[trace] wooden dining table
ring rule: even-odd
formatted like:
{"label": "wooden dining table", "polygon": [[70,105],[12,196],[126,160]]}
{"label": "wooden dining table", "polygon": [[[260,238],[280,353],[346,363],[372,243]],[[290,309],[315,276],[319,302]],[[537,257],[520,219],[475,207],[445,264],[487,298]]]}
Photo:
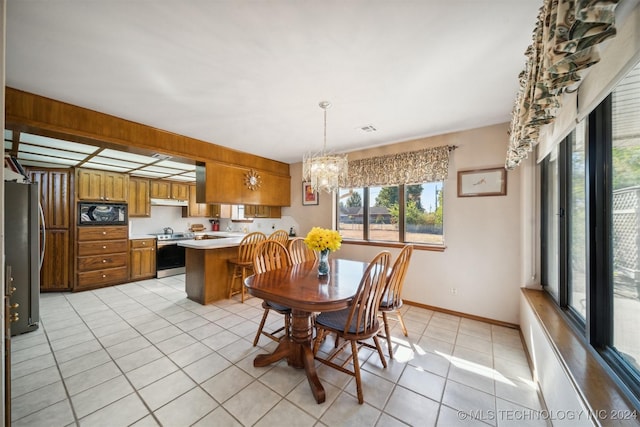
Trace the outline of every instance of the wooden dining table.
{"label": "wooden dining table", "polygon": [[318,403],[325,402],[325,391],[316,372],[312,347],[312,313],[319,312],[337,311],[348,307],[356,292],[363,274],[368,266],[367,262],[330,258],[330,274],[325,277],[317,277],[317,262],[311,261],[250,276],[244,282],[249,293],[253,296],[292,308],[291,334],[282,338],[274,351],[269,354],[259,354],[254,360],[254,367],[262,367],[286,358],[289,366],[304,369],[313,394]]}

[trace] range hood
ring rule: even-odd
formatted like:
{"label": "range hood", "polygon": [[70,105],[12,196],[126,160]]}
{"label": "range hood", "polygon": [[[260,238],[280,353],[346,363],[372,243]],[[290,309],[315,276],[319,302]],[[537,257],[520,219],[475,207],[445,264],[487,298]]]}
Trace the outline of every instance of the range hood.
{"label": "range hood", "polygon": [[186,200],[167,199],[163,199],[151,198],[149,203],[153,206],[188,206],[188,201]]}

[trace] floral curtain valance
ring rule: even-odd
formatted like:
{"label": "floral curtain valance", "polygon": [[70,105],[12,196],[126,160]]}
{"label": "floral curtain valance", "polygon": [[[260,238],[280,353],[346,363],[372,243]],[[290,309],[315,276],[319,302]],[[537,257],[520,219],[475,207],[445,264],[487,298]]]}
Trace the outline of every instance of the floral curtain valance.
{"label": "floral curtain valance", "polygon": [[447,179],[450,147],[442,146],[422,150],[350,161],[347,181],[345,187],[348,188],[393,185],[397,185],[409,183],[415,183],[441,181]]}
{"label": "floral curtain valance", "polygon": [[615,35],[615,9],[619,0],[545,0],[539,14],[533,37],[533,42],[525,53],[527,60],[525,68],[519,75],[519,83],[520,87],[512,114],[506,163],[507,169],[513,169],[531,152],[539,137],[541,127],[554,121],[558,109],[562,106],[563,93],[576,91],[581,81],[580,73],[599,61],[597,45],[607,39]]}

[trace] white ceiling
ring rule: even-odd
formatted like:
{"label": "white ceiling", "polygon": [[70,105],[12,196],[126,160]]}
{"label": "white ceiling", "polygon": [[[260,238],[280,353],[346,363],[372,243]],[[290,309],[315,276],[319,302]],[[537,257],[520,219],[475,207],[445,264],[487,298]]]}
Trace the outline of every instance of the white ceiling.
{"label": "white ceiling", "polygon": [[[8,86],[224,146],[289,163],[299,162],[305,152],[321,150],[323,137],[323,114],[317,103],[326,99],[334,105],[328,111],[327,149],[343,152],[509,121],[517,89],[517,78],[525,63],[524,50],[528,47],[542,0],[442,0],[390,1],[341,0],[329,1],[293,0],[237,1],[191,0],[59,0],[6,0],[6,82]],[[378,129],[374,132],[364,132],[360,128],[370,125]]]}

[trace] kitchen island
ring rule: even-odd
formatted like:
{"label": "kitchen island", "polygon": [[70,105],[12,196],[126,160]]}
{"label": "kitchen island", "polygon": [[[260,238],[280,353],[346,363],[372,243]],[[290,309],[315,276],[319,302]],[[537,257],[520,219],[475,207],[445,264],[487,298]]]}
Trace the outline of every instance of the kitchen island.
{"label": "kitchen island", "polygon": [[188,298],[203,305],[216,301],[228,298],[229,273],[227,260],[237,257],[237,248],[245,234],[238,233],[214,232],[206,234],[214,237],[200,240],[179,241],[178,245],[185,248],[185,288]]}

